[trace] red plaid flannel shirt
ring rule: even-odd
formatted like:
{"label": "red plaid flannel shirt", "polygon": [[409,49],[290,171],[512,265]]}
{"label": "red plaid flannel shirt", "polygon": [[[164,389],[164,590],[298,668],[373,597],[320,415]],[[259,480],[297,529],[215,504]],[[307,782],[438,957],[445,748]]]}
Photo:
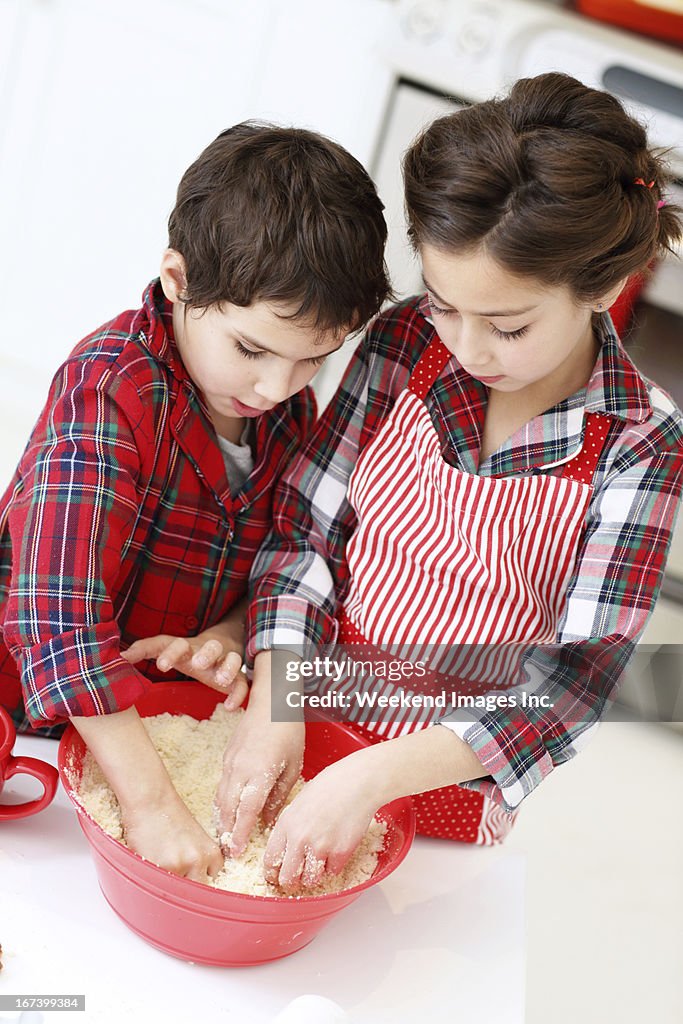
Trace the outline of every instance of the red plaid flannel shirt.
{"label": "red plaid flannel shirt", "polygon": [[218,621],[245,592],[254,556],[270,528],[273,484],[314,424],[316,401],[308,388],[257,420],[255,468],[236,499],[232,498],[216,436],[199,393],[187,375],[173,340],[171,308],[156,281],[146,289],[141,310],[125,312],[82,341],[55,375],[47,401],[11,483],[0,501],[0,617],[5,644],[0,642],[0,702],[18,712],[22,695],[28,720],[33,726],[63,722],[69,716],[113,713],[130,707],[157,674],[149,662],[144,675],[121,657],[121,649],[138,638],[161,633],[193,635]]}

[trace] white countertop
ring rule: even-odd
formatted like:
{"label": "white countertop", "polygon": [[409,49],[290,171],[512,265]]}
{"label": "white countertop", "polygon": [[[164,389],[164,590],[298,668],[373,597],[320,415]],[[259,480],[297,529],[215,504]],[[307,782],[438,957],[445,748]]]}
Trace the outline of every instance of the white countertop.
{"label": "white countertop", "polygon": [[[297,996],[314,992],[340,1005],[354,1024],[406,1024],[429,1018],[435,1024],[484,1019],[489,1024],[523,1024],[525,960],[524,908],[525,856],[501,848],[481,849],[418,837],[408,857],[396,871],[330,922],[308,947],[281,961],[250,968],[216,968],[189,964],[154,949],[129,930],[108,906],[100,891],[88,846],[61,785],[53,804],[36,816],[0,824],[0,943],[3,948],[0,994],[86,994],[86,1012],[42,1013],[43,1024],[130,1022],[268,1024]],[[57,743],[41,737],[18,737],[14,752],[56,763]],[[2,801],[36,795],[37,784],[25,777],[8,781]],[[19,1012],[0,1010],[0,1020],[19,1020]]]}

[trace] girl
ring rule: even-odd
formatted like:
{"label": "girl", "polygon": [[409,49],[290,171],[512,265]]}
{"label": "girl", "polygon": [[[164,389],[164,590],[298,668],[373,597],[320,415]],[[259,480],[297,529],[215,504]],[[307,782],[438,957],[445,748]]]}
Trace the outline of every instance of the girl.
{"label": "girl", "polygon": [[[270,721],[270,650],[311,644],[436,645],[445,671],[449,654],[470,644],[496,655],[473,676],[481,693],[508,687],[508,701],[463,713],[435,710],[429,719],[391,708],[363,728],[373,744],[326,769],[284,810],[270,837],[265,859],[266,877],[287,887],[316,883],[323,870],[339,871],[379,806],[400,795],[414,794],[420,833],[489,844],[503,839],[521,802],[549,772],[576,754],[603,713],[656,601],[681,490],[683,467],[683,419],[668,395],[640,375],[618,341],[608,311],[628,280],[681,235],[680,211],[665,202],[667,175],[661,160],[648,147],[644,130],[612,96],[555,73],[517,82],[507,98],[478,104],[435,121],[412,145],[403,163],[410,237],[422,264],[426,294],[389,309],[374,322],[310,443],[280,484],[274,530],[253,567],[255,595],[248,621],[249,653],[256,656],[250,704],[227,757],[217,798],[234,855],[240,852],[259,811],[270,822],[282,805],[301,761],[302,724]],[[507,659],[505,644],[527,649],[521,664]],[[351,724],[363,716],[349,701]],[[522,684],[537,700],[527,707]]]}

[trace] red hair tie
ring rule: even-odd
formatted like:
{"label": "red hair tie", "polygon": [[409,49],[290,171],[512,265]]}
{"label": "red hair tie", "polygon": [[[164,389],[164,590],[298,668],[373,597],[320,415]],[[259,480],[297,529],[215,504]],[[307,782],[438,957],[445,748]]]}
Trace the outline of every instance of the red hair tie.
{"label": "red hair tie", "polygon": [[655,183],[654,179],[649,182],[645,182],[643,178],[639,177],[639,178],[634,179],[634,184],[642,186],[651,189]]}

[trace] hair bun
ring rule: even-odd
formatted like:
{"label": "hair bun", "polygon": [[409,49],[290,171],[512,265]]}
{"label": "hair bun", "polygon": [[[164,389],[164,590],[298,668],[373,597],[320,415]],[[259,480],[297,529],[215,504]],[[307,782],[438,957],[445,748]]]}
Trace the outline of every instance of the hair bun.
{"label": "hair bun", "polygon": [[516,81],[507,97],[475,104],[435,120],[405,154],[404,167],[409,234],[414,245],[432,244],[444,251],[467,250],[484,243],[489,253],[511,272],[547,283],[567,285],[578,299],[591,302],[628,276],[646,268],[661,250],[670,248],[681,235],[681,210],[675,206],[658,207],[671,176],[659,152],[648,148],[646,130],[611,94],[589,87],[565,74],[554,72]]}

